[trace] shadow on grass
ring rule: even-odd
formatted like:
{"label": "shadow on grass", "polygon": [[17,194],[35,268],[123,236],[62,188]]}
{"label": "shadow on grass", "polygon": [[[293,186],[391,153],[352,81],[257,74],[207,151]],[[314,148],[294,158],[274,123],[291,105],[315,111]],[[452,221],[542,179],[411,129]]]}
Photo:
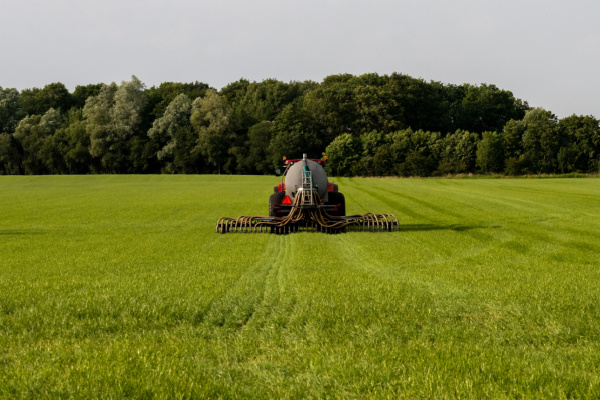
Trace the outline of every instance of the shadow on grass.
{"label": "shadow on grass", "polygon": [[425,231],[448,230],[460,232],[474,229],[491,228],[496,229],[501,227],[498,226],[493,226],[471,225],[463,225],[455,224],[447,225],[425,224],[400,224],[400,231]]}
{"label": "shadow on grass", "polygon": [[4,230],[0,229],[0,236],[22,235],[38,235],[45,234],[48,232],[41,230],[37,229],[21,230]]}

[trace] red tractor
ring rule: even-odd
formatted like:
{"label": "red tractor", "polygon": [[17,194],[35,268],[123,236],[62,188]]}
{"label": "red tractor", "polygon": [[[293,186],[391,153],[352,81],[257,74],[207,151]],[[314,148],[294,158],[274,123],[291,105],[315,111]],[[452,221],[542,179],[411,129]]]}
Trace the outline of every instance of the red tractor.
{"label": "red tractor", "polygon": [[295,199],[298,194],[302,195],[312,190],[316,191],[319,197],[320,203],[313,206],[323,208],[330,216],[345,216],[345,199],[343,194],[338,191],[338,185],[328,181],[324,166],[327,160],[319,159],[304,159],[299,159],[285,160],[285,169],[282,175],[281,183],[274,188],[274,192],[269,199],[269,217],[280,217],[287,216],[292,208]]}
{"label": "red tractor", "polygon": [[269,217],[258,216],[233,218],[223,217],[218,220],[216,228],[217,232],[268,232],[282,234],[304,230],[331,233],[339,233],[348,230],[382,231],[393,231],[398,229],[399,225],[397,218],[392,214],[367,214],[346,216],[344,195],[338,191],[338,186],[327,180],[327,175],[323,167],[327,161],[320,159],[309,159],[305,153],[302,159],[285,160],[285,169],[283,173],[281,182],[274,188],[274,192],[269,199]]}

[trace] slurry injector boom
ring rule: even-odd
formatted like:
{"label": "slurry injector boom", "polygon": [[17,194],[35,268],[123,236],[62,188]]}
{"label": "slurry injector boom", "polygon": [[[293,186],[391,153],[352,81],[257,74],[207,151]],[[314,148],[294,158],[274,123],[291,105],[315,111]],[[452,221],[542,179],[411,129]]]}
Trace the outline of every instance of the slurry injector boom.
{"label": "slurry injector boom", "polygon": [[392,231],[399,230],[399,222],[393,214],[374,214],[352,215],[346,216],[344,195],[338,191],[338,186],[328,181],[324,167],[326,160],[316,159],[308,159],[305,153],[302,159],[285,160],[285,168],[281,182],[274,188],[274,192],[269,199],[269,216],[242,216],[238,218],[223,217],[218,220],[216,226],[216,231],[221,233],[234,232],[266,232],[280,234],[302,231],[312,231],[330,233],[339,233],[347,230],[354,231]]}

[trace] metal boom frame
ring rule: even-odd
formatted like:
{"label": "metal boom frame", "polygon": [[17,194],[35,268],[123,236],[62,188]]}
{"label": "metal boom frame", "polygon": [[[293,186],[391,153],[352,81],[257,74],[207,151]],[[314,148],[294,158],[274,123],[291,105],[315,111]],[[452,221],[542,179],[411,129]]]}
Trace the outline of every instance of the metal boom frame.
{"label": "metal boom frame", "polygon": [[340,216],[333,216],[327,213],[324,206],[322,206],[317,192],[311,188],[309,197],[307,194],[295,196],[294,202],[288,215],[284,217],[244,216],[236,218],[222,217],[217,221],[216,228],[217,233],[240,232],[264,232],[280,234],[302,231],[313,231],[329,233],[338,233],[346,231],[385,231],[390,232],[399,230],[399,221],[393,214],[379,214],[369,213],[360,215]]}

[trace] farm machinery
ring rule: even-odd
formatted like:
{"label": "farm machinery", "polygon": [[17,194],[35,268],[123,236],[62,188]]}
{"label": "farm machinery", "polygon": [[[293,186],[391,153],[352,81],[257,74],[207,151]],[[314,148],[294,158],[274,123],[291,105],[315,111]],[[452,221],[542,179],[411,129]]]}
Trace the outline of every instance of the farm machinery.
{"label": "farm machinery", "polygon": [[234,232],[266,232],[280,234],[302,231],[312,231],[328,233],[338,233],[346,231],[394,231],[399,229],[399,222],[393,214],[376,214],[370,213],[359,215],[346,215],[344,195],[338,191],[338,186],[328,180],[324,167],[327,159],[309,159],[305,153],[302,159],[284,159],[285,167],[281,181],[274,189],[274,193],[269,197],[269,216],[242,216],[238,218],[223,217],[218,220],[216,226],[216,231],[221,233]]}

